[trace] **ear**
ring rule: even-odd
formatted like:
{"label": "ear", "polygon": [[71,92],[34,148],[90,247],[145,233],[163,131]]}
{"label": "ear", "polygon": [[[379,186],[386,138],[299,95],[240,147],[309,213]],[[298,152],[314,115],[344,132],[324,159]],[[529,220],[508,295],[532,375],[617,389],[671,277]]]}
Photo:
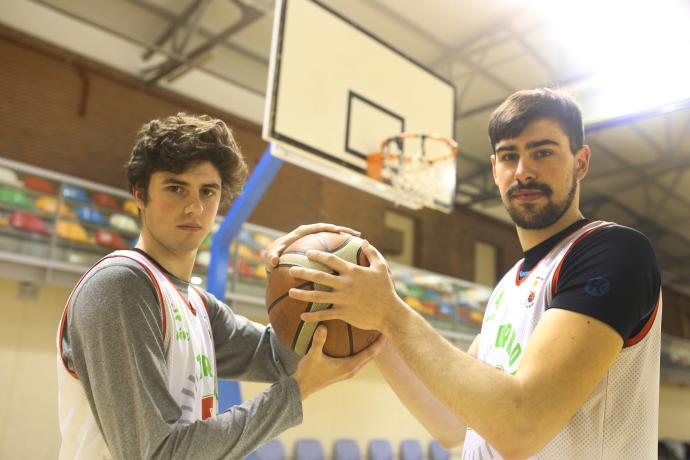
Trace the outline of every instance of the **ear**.
{"label": "ear", "polygon": [[497,176],[496,169],[496,155],[491,153],[490,158],[492,166],[492,173],[495,184],[498,186]]}
{"label": "ear", "polygon": [[135,186],[132,189],[132,194],[134,199],[137,204],[137,207],[141,210],[143,210],[145,206],[144,200],[143,199],[143,195],[140,188],[139,188]]}
{"label": "ear", "polygon": [[584,179],[587,174],[589,168],[591,156],[591,148],[587,145],[583,145],[575,154],[574,160],[575,158],[576,177],[578,181]]}

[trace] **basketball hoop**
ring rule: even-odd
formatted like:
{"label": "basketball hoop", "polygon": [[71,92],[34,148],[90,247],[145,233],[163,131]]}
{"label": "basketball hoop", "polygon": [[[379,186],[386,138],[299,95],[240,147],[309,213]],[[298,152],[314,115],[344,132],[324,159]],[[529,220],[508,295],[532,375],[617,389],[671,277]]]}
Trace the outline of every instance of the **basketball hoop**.
{"label": "basketball hoop", "polygon": [[458,144],[453,140],[436,134],[414,133],[405,132],[389,137],[381,143],[380,150],[367,156],[367,176],[391,184],[396,197],[396,204],[406,203],[415,207],[429,206],[439,201],[448,202],[455,190],[455,158],[458,153]]}

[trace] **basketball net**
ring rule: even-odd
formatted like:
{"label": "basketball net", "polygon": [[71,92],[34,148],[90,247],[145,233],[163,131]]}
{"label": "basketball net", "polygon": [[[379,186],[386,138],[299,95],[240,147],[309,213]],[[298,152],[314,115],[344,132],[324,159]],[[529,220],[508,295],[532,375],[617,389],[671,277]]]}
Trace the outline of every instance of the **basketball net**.
{"label": "basketball net", "polygon": [[367,156],[367,175],[373,178],[390,184],[394,191],[396,204],[407,204],[417,208],[433,203],[435,198],[453,199],[447,196],[455,191],[455,158],[458,153],[458,147],[455,141],[436,134],[408,133],[400,133],[382,141],[380,151]]}

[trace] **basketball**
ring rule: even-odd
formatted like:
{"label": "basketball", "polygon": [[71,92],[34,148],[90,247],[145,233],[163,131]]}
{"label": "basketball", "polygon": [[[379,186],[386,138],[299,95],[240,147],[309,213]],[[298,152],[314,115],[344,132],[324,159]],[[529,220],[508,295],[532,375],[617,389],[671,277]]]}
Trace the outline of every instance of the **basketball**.
{"label": "basketball", "polygon": [[[266,292],[266,303],[271,324],[279,338],[299,355],[306,354],[311,344],[313,334],[318,324],[303,322],[300,317],[301,313],[331,308],[330,304],[310,303],[290,298],[288,294],[290,288],[326,290],[330,288],[315,283],[293,278],[289,272],[290,267],[299,266],[334,273],[326,266],[309,260],[305,254],[307,250],[314,249],[331,253],[349,262],[368,267],[369,262],[361,250],[362,239],[343,233],[322,232],[308,235],[296,241],[285,249],[279,260],[279,264],[270,275]],[[359,329],[339,320],[331,320],[322,322],[327,328],[327,337],[323,352],[332,357],[345,357],[353,355],[366,348],[378,338],[380,332]]]}

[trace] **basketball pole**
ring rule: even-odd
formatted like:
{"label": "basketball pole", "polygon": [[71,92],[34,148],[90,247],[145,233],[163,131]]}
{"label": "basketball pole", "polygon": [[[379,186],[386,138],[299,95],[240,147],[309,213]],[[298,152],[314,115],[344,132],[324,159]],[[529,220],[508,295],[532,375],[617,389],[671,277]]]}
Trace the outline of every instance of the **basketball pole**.
{"label": "basketball pole", "polygon": [[[219,300],[224,301],[228,274],[229,250],[230,244],[238,234],[243,224],[251,214],[282,166],[284,162],[273,155],[273,144],[271,143],[265,150],[249,178],[242,193],[232,204],[225,216],[218,230],[212,238],[210,251],[211,257],[208,271],[207,290]],[[218,380],[218,405],[219,413],[242,402],[240,389],[238,381]]]}

